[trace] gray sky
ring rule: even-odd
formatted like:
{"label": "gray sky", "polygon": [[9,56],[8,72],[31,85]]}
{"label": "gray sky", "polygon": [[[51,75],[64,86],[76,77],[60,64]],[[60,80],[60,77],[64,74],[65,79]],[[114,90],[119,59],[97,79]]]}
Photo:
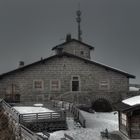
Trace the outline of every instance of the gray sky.
{"label": "gray sky", "polygon": [[132,83],[140,83],[140,16],[140,0],[0,0],[0,73],[3,73],[13,69],[17,68],[19,60],[23,60],[27,64],[39,60],[41,57],[46,58],[52,54],[51,48],[54,46],[63,42],[67,33],[72,33],[73,38],[77,38],[77,24],[75,19],[76,15],[75,13],[78,7],[78,3],[80,2],[82,13],[82,22],[81,24],[83,33],[82,37],[84,42],[89,44],[95,47],[95,51],[93,52],[92,59],[110,66],[126,71],[131,74],[135,75],[137,77],[135,80],[131,80]]}

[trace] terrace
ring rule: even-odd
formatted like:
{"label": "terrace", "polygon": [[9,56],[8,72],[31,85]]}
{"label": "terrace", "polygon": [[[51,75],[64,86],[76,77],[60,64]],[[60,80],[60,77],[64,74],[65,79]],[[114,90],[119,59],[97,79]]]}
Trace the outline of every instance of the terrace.
{"label": "terrace", "polygon": [[66,116],[65,111],[62,110],[56,111],[49,109],[46,107],[36,105],[32,106],[14,106],[12,107],[4,101],[3,102],[3,107],[6,111],[6,112],[10,114],[15,121],[23,125],[29,129],[35,132],[46,131],[50,132],[58,130],[62,130],[67,129],[66,118]]}

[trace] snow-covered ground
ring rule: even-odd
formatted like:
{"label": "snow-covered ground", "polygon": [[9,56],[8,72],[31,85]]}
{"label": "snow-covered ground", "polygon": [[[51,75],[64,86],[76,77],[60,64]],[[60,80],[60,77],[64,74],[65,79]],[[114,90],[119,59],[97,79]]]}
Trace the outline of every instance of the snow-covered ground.
{"label": "snow-covered ground", "polygon": [[76,128],[76,126],[72,123],[75,123],[71,120],[67,120],[68,122],[69,130],[63,131],[57,131],[53,133],[51,133],[50,140],[60,140],[60,138],[64,137],[64,133],[65,133],[73,137],[74,139],[75,140],[101,140],[100,133],[100,132],[105,130],[107,128],[109,132],[116,131],[118,130],[118,114],[113,112],[111,113],[89,113],[82,111],[81,111],[86,120],[86,128]]}
{"label": "snow-covered ground", "polygon": [[[58,131],[54,132],[50,134],[50,140],[59,140],[64,137],[64,133],[68,134],[68,135],[73,137],[74,139],[75,140],[101,140],[100,132],[105,130],[107,128],[109,132],[116,131],[118,130],[118,114],[113,112],[109,113],[89,113],[82,111],[81,112],[86,120],[86,128],[80,128],[79,125],[75,124],[74,120],[71,118],[67,118],[68,130]],[[29,113],[33,113],[50,112],[55,112],[52,110],[50,110],[44,107],[36,107],[16,106],[12,108],[16,109],[20,114]]]}
{"label": "snow-covered ground", "polygon": [[16,107],[12,107],[21,114],[32,113],[36,113],[49,112],[55,112],[52,110],[48,109],[44,107],[39,107],[25,106],[14,106]]}

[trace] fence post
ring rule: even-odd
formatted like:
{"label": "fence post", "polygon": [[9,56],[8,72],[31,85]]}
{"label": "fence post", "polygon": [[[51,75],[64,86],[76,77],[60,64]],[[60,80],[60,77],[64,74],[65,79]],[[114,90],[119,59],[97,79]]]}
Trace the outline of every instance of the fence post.
{"label": "fence post", "polygon": [[77,115],[79,121],[79,110],[78,112],[78,117]]}
{"label": "fence post", "polygon": [[38,122],[38,113],[36,113],[36,119]]}
{"label": "fence post", "polygon": [[52,111],[50,114],[51,121],[53,117],[52,115]]}
{"label": "fence post", "polygon": [[86,120],[84,120],[83,123],[83,127],[86,128]]}

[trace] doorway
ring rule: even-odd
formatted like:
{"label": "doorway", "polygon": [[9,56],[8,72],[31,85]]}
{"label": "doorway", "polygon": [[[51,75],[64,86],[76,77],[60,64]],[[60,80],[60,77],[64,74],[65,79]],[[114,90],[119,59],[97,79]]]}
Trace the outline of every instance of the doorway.
{"label": "doorway", "polygon": [[74,91],[80,91],[80,83],[79,76],[73,76],[72,79],[72,84],[71,82],[72,86],[71,84],[71,90]]}

